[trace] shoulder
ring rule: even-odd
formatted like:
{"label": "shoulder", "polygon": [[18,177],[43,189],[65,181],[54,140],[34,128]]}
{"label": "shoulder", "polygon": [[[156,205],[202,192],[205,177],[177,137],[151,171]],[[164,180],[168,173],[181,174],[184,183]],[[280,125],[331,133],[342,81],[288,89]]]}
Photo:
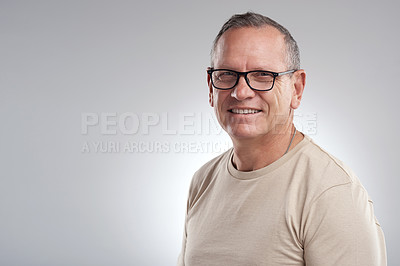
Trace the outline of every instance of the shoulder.
{"label": "shoulder", "polygon": [[[373,204],[367,192],[354,172],[347,165],[318,145],[306,135],[305,142],[290,162],[293,167],[291,183],[295,192],[290,195],[292,200],[288,214],[288,221],[295,220],[299,221],[293,231],[298,232],[298,238],[305,251],[305,257],[306,264],[321,265],[330,265],[334,260],[336,265],[373,265],[379,265],[380,260],[384,261],[385,246],[382,230],[374,215]],[[343,248],[337,250],[338,245]],[[338,251],[332,253],[332,249]]]}
{"label": "shoulder", "polygon": [[305,205],[304,212],[315,203],[331,195],[335,195],[339,192],[346,194],[337,197],[349,199],[357,195],[362,196],[363,199],[369,201],[368,193],[362,185],[359,179],[352,169],[340,160],[315,143],[310,137],[306,136],[305,139],[306,145],[303,146],[290,162],[293,167],[292,183],[293,187],[301,199],[296,203]]}
{"label": "shoulder", "polygon": [[339,185],[348,184],[352,184],[361,186],[359,179],[349,166],[328,152],[313,141],[309,136],[304,137],[310,142],[304,148],[301,153],[298,164],[304,168],[304,170],[308,172],[307,176],[319,180],[313,180],[318,182],[321,186],[327,188]]}
{"label": "shoulder", "polygon": [[214,181],[220,172],[227,167],[227,164],[232,153],[233,149],[232,148],[220,155],[212,159],[199,168],[194,174],[190,185],[188,206],[189,210],[203,194],[207,189]]}

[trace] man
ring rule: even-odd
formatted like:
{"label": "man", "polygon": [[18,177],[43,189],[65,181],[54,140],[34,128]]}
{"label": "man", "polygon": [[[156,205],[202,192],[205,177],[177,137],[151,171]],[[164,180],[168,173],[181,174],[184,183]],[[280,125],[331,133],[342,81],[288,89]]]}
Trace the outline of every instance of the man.
{"label": "man", "polygon": [[309,137],[297,131],[293,124],[293,110],[299,107],[305,84],[306,75],[300,64],[298,48],[295,41],[286,29],[271,19],[255,13],[233,15],[224,25],[215,40],[212,52],[211,66],[208,70],[209,100],[222,127],[232,139],[233,148],[207,163],[196,172],[191,183],[187,207],[183,245],[178,265],[229,265],[317,265],[321,266],[334,265],[386,265],[386,253],[383,233],[374,215],[372,202],[359,180],[348,167],[315,144]]}

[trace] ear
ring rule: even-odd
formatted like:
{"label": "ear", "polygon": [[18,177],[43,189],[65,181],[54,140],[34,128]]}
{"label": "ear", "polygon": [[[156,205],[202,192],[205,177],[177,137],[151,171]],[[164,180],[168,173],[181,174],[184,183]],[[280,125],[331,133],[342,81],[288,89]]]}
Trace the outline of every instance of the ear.
{"label": "ear", "polygon": [[291,105],[290,105],[292,109],[297,109],[300,105],[305,85],[306,79],[306,74],[304,70],[302,69],[298,70],[293,74],[294,81],[294,85],[293,83],[294,88],[292,97],[291,101]]}
{"label": "ear", "polygon": [[[213,88],[210,75],[207,72],[207,82],[209,89],[209,103],[211,107],[214,107],[214,101]],[[207,70],[210,69],[209,67]]]}

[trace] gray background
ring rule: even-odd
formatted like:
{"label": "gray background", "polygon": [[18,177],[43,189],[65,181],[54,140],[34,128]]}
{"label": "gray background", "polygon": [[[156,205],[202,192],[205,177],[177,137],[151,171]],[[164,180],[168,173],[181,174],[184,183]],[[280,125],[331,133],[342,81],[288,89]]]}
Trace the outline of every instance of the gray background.
{"label": "gray background", "polygon": [[164,134],[159,123],[147,133],[104,135],[99,125],[91,127],[87,135],[81,133],[81,115],[89,112],[98,114],[109,113],[168,113],[173,129],[178,115],[188,113],[211,114],[208,104],[205,69],[209,64],[209,51],[213,39],[222,24],[233,14],[252,10],[269,16],[289,28],[301,48],[302,64],[308,75],[304,98],[299,114],[313,113],[317,115],[317,132],[311,136],[316,142],[354,169],[374,201],[376,215],[384,230],[387,244],[389,265],[400,265],[400,257],[396,243],[400,237],[398,226],[399,181],[397,152],[400,148],[397,109],[400,85],[398,78],[400,68],[399,5],[397,1],[237,1],[172,1],[0,1],[0,148],[0,265],[174,265],[180,249],[188,187],[192,175],[197,168],[220,152],[100,152],[81,153],[82,144],[87,141],[187,143],[191,141],[228,141],[225,134],[206,134],[201,131],[191,134]]}

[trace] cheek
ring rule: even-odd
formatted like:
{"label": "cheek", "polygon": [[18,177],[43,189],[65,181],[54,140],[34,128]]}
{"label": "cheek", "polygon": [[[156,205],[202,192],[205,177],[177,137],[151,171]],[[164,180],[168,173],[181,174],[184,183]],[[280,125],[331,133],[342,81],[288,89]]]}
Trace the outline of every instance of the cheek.
{"label": "cheek", "polygon": [[290,99],[291,99],[289,94],[281,89],[280,89],[275,91],[275,92],[270,94],[266,94],[263,96],[263,100],[265,104],[265,109],[267,110],[267,114],[268,120],[273,121],[277,120],[286,119],[290,111]]}
{"label": "cheek", "polygon": [[230,92],[228,91],[215,91],[214,94],[214,111],[216,116],[218,120],[221,125],[224,125],[226,121],[226,116],[225,112],[226,106],[230,96]]}
{"label": "cheek", "polygon": [[291,96],[291,92],[289,88],[285,87],[279,87],[279,88],[274,95],[273,99],[273,103],[275,104],[277,109],[282,110],[286,110],[290,109]]}
{"label": "cheek", "polygon": [[221,109],[223,107],[224,103],[227,99],[228,96],[229,98],[229,91],[215,91],[214,94],[214,104],[217,109]]}

